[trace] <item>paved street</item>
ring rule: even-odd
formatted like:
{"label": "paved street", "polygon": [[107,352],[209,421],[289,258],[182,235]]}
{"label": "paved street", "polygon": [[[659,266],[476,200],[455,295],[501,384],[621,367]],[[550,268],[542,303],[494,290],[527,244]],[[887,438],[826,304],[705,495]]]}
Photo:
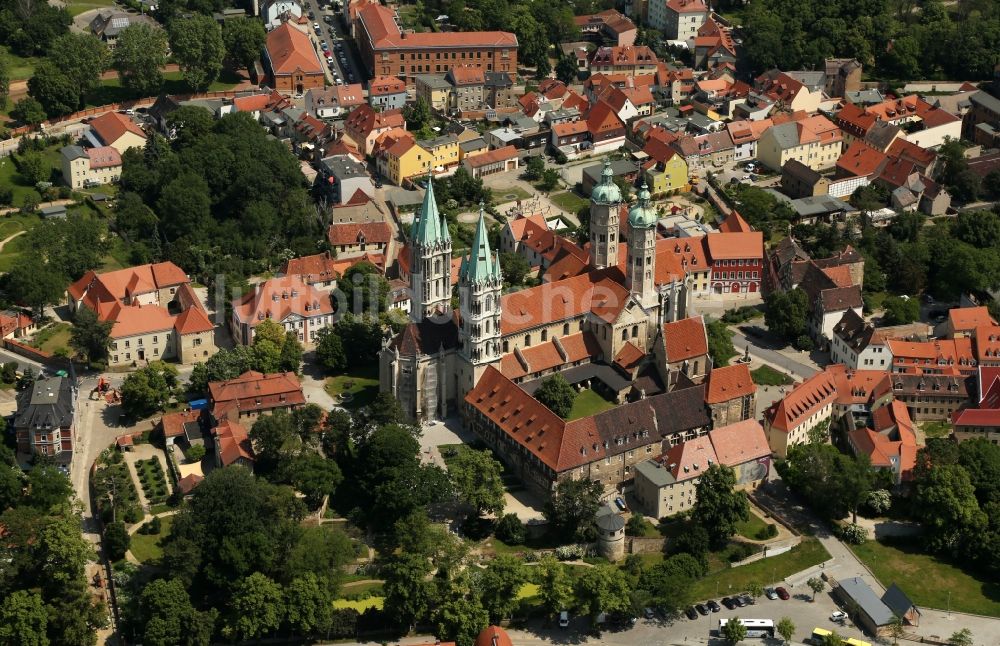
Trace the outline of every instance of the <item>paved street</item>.
{"label": "paved street", "polygon": [[731,326],[733,333],[733,343],[736,349],[741,353],[749,346],[749,351],[752,358],[758,358],[776,367],[800,380],[807,378],[820,370],[820,366],[810,358],[808,353],[796,351],[789,346],[782,348],[777,348],[760,335],[747,335],[741,328],[749,327],[756,330],[764,331],[762,320],[757,319],[739,327]]}

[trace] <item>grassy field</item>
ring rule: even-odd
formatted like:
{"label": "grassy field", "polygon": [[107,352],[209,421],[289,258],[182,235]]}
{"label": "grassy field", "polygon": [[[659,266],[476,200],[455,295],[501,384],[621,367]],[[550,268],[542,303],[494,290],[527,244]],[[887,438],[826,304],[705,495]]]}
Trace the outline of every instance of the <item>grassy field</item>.
{"label": "grassy field", "polygon": [[931,422],[926,422],[919,425],[920,427],[928,438],[939,438],[948,437],[952,432],[953,428],[951,424],[945,421],[933,421]]}
{"label": "grassy field", "polygon": [[758,368],[751,371],[752,379],[755,384],[769,386],[775,386],[788,385],[794,383],[793,379],[787,375],[776,370],[767,365],[763,365]]}
{"label": "grassy field", "polygon": [[[142,97],[123,87],[119,79],[103,79],[98,87],[86,96],[86,107],[95,107],[134,99]],[[186,94],[191,91],[183,79],[181,71],[173,71],[163,73],[164,81],[160,94]],[[224,70],[220,78],[211,84],[207,90],[212,91],[220,91],[232,89],[242,80],[230,72]]]}
{"label": "grassy field", "polygon": [[146,534],[136,533],[132,535],[131,540],[130,549],[133,555],[138,561],[143,562],[158,559],[162,554],[162,549],[160,545],[161,539],[169,535],[174,516],[165,516],[160,519],[161,523],[161,530],[159,534]]}
{"label": "grassy field", "polygon": [[66,4],[67,11],[74,17],[80,14],[93,9],[99,9],[107,7],[112,7],[114,4],[113,0],[69,0]]}
{"label": "grassy field", "polygon": [[[37,63],[40,59],[32,57],[22,57],[10,52],[6,46],[0,44],[0,56],[7,62],[10,81],[25,80],[31,77]],[[12,102],[9,101],[7,108],[13,107]]]}
{"label": "grassy field", "polygon": [[69,343],[72,325],[68,323],[55,323],[39,331],[32,340],[31,345],[44,351],[54,353],[60,348],[69,349]]}
{"label": "grassy field", "polygon": [[587,389],[580,392],[575,399],[568,419],[572,420],[593,415],[615,407],[616,404],[605,399],[593,390]]}
{"label": "grassy field", "polygon": [[933,608],[953,610],[996,617],[1000,617],[1000,585],[975,576],[971,573],[936,557],[922,553],[917,545],[905,543],[888,545],[870,539],[863,545],[850,547],[861,560],[870,568],[885,587],[895,583],[901,587],[915,604]]}
{"label": "grassy field", "polygon": [[384,602],[384,597],[376,596],[359,600],[337,599],[333,601],[334,608],[339,609],[354,608],[357,612],[362,613],[367,609],[373,607],[382,610]]}
{"label": "grassy field", "polygon": [[519,186],[508,186],[506,187],[496,187],[492,188],[492,195],[495,202],[502,203],[518,199],[523,200],[530,198],[531,194]]}
{"label": "grassy field", "polygon": [[[41,197],[33,184],[29,184],[27,179],[21,176],[12,158],[8,157],[0,160],[0,185],[11,187],[13,196],[13,206],[18,207],[23,205],[26,197],[30,196],[40,201]],[[50,172],[60,168],[59,149],[61,145],[55,145],[41,152],[44,163],[50,168]]]}
{"label": "grassy field", "polygon": [[755,514],[751,513],[748,521],[737,524],[737,533],[742,536],[754,540],[758,540],[758,533],[766,531],[768,523]]}
{"label": "grassy field", "polygon": [[[40,216],[34,214],[24,215],[15,213],[0,217],[0,242],[21,231],[27,231],[41,222]],[[6,244],[0,252],[0,272],[9,271],[15,262],[25,250],[25,243],[22,235]]]}
{"label": "grassy field", "polygon": [[337,398],[343,393],[350,393],[352,397],[351,401],[343,402],[343,407],[347,409],[357,409],[370,403],[378,393],[379,388],[378,373],[378,366],[374,364],[356,370],[352,373],[335,376],[327,379],[325,389],[330,396]]}
{"label": "grassy field", "polygon": [[735,568],[717,565],[709,575],[695,583],[692,589],[692,599],[698,600],[711,598],[717,594],[722,595],[746,590],[749,584],[754,582],[766,585],[782,579],[829,559],[830,555],[818,540],[807,538],[798,546],[783,554]]}
{"label": "grassy field", "polygon": [[565,192],[556,193],[549,196],[549,200],[564,210],[571,213],[576,214],[582,209],[589,207],[589,200],[579,196],[571,191],[563,191]]}

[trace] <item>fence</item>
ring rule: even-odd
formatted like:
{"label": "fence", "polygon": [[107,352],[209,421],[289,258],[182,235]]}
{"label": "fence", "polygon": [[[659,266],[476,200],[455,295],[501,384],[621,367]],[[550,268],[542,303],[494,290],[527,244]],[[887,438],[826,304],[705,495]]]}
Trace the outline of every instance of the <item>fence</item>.
{"label": "fence", "polygon": [[785,553],[801,543],[801,537],[796,536],[792,538],[765,545],[762,551],[754,554],[747,558],[740,561],[731,563],[729,567],[737,567],[758,561]]}
{"label": "fence", "polygon": [[68,360],[58,357],[51,353],[27,345],[19,342],[13,339],[4,339],[3,344],[5,349],[24,357],[54,367],[66,367]]}
{"label": "fence", "polygon": [[626,552],[630,554],[656,553],[664,550],[666,543],[666,539],[662,537],[626,537]]}

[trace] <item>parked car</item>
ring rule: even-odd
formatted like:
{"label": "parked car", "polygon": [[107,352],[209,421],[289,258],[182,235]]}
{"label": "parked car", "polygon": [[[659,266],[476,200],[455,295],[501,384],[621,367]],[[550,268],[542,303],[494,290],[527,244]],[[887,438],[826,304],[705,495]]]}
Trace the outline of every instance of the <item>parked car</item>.
{"label": "parked car", "polygon": [[319,34],[321,30],[319,23],[314,22],[313,24],[313,28],[316,33]]}
{"label": "parked car", "polygon": [[846,612],[838,610],[832,613],[829,620],[836,622],[841,622],[847,619],[848,616]]}
{"label": "parked car", "polygon": [[738,598],[742,603],[739,605],[743,606],[754,605],[755,601],[750,595],[746,594],[741,594]]}
{"label": "parked car", "polygon": [[644,615],[647,620],[651,620],[655,618],[655,613],[651,608],[647,607],[645,607],[643,613],[644,611]]}
{"label": "parked car", "polygon": [[320,44],[321,48],[321,49],[325,51],[329,49],[329,46],[326,40],[322,40]]}
{"label": "parked car", "polygon": [[773,600],[778,599],[778,595],[774,589],[769,587],[765,589],[765,595],[768,599]]}
{"label": "parked car", "polygon": [[721,600],[721,604],[725,607],[730,610],[734,609],[738,605],[735,600],[729,597],[725,597]]}
{"label": "parked car", "polygon": [[717,602],[713,600],[709,600],[706,605],[713,613],[721,612],[721,606]]}
{"label": "parked car", "polygon": [[624,499],[620,497],[616,497],[615,502],[616,506],[621,510],[619,511],[626,511],[627,509]]}
{"label": "parked car", "polygon": [[747,605],[747,603],[742,597],[736,596],[732,598],[732,600],[735,605],[739,607],[743,607]]}
{"label": "parked car", "polygon": [[781,600],[789,600],[790,596],[786,589],[782,587],[778,587],[774,589],[776,593]]}
{"label": "parked car", "polygon": [[709,611],[708,610],[704,604],[698,603],[700,604],[696,604],[695,608],[698,613],[703,616],[708,615]]}
{"label": "parked car", "polygon": [[689,607],[684,611],[686,616],[690,620],[694,620],[698,618],[698,614],[694,607]]}
{"label": "parked car", "polygon": [[569,626],[569,615],[568,611],[561,611],[559,617],[559,625],[561,628],[565,628]]}

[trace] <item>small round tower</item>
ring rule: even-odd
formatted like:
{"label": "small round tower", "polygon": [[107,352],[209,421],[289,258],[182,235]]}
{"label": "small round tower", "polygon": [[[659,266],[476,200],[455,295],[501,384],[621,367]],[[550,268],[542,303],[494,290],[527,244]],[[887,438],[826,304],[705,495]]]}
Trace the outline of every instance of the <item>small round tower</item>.
{"label": "small round tower", "polygon": [[625,551],[625,521],[620,515],[611,513],[601,516],[595,520],[598,532],[598,547],[600,554],[610,561],[614,562],[624,557]]}

